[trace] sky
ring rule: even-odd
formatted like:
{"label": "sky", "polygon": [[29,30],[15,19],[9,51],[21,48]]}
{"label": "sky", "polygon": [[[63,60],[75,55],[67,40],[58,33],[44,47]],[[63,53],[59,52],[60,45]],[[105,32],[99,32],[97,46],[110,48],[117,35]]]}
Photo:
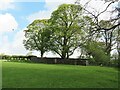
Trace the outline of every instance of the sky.
{"label": "sky", "polygon": [[[28,25],[36,19],[49,19],[51,15],[52,12],[58,8],[58,6],[64,3],[73,3],[76,1],[74,0],[0,0],[0,53],[2,53],[12,55],[25,55],[30,51],[28,51],[24,48],[23,41],[25,39],[24,35],[24,31]],[[92,0],[92,2],[90,4],[91,8],[93,5],[95,9],[100,10],[104,10],[102,9],[106,6],[103,5],[104,2],[94,0]],[[44,56],[51,57],[58,57],[58,55],[55,55],[50,52],[47,53],[46,52]],[[107,13],[101,16],[100,18],[108,18],[108,15],[111,14],[107,12]],[[72,57],[78,57],[80,53],[76,50],[74,54]],[[40,56],[39,52],[35,51],[32,51],[34,56],[35,55]],[[84,4],[84,3],[89,0],[81,0],[81,3]],[[112,9],[113,7],[109,8]],[[93,10],[91,9],[90,9],[91,11]],[[94,2],[96,1],[96,3]]]}

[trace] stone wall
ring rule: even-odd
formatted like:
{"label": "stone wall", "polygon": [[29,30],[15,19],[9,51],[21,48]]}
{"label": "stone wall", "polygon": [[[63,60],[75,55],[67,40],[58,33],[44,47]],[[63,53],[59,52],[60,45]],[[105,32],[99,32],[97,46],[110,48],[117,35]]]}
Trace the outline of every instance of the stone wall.
{"label": "stone wall", "polygon": [[72,58],[64,60],[65,59],[57,58],[43,58],[35,57],[31,57],[30,60],[31,62],[40,63],[53,64],[64,64],[77,65],[86,65],[84,66],[89,65],[88,60],[89,59],[74,59]]}

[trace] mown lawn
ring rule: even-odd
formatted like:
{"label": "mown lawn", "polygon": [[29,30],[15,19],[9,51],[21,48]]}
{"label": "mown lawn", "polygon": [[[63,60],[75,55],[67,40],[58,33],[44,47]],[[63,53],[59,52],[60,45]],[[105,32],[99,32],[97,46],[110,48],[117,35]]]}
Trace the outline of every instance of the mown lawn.
{"label": "mown lawn", "polygon": [[65,65],[42,64],[24,63],[12,62],[3,62],[2,65],[2,82],[3,88],[117,88],[118,86],[118,73],[117,69],[113,68],[104,67],[94,66],[83,66]]}

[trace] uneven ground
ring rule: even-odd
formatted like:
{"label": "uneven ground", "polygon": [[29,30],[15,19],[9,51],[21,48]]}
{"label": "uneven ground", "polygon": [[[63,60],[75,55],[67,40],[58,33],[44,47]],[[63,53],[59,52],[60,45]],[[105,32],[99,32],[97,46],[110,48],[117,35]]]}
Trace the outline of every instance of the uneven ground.
{"label": "uneven ground", "polygon": [[83,66],[65,65],[61,65],[43,64],[26,63],[12,62],[3,62],[2,65],[2,75],[3,73],[2,80],[3,88],[117,88],[118,86],[118,73],[117,69],[113,68],[104,67],[94,66]]}

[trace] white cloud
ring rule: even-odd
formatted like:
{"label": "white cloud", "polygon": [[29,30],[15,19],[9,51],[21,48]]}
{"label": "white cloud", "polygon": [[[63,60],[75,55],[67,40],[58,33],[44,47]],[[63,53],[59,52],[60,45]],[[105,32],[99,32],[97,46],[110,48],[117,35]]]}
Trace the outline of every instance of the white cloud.
{"label": "white cloud", "polygon": [[14,38],[14,40],[11,45],[12,45],[12,49],[10,50],[12,54],[19,54],[23,55],[27,53],[27,50],[25,48],[23,44],[23,40],[25,39],[23,30],[21,30],[17,32]]}
{"label": "white cloud", "polygon": [[[57,9],[59,5],[64,4],[62,3],[74,4],[76,0],[58,0],[60,1],[56,0],[45,0],[45,8],[48,10],[39,11],[32,14],[27,17],[29,18],[27,18],[29,22],[31,22],[35,20],[36,19],[49,19],[51,15],[52,12]],[[94,13],[94,14],[98,14],[100,12],[104,10],[109,3],[105,3],[104,1],[96,0],[91,0],[89,4],[88,5],[88,10]],[[111,12],[105,12],[104,14],[100,14],[102,15],[98,18],[101,19],[109,19],[111,14],[109,13]],[[89,1],[87,0],[80,0],[80,4],[83,5],[87,2]],[[109,6],[108,11],[110,11],[114,8],[110,7]]]}
{"label": "white cloud", "polygon": [[14,0],[11,2],[44,2],[44,0]]}
{"label": "white cloud", "polygon": [[46,5],[44,6],[50,10],[54,10],[57,9],[58,6],[65,3],[70,4],[72,4],[76,1],[74,0],[58,0],[60,1],[56,0],[45,0]]}
{"label": "white cloud", "polygon": [[6,35],[2,35],[2,39],[0,45],[0,53],[3,53],[11,55],[26,55],[28,51],[26,50],[23,44],[23,41],[25,37],[24,38],[24,34],[23,30],[18,31],[15,35],[14,38],[14,39],[11,43],[8,38],[10,38]]}
{"label": "white cloud", "polygon": [[7,32],[9,32],[13,30],[13,29],[17,29],[18,25],[18,24],[15,19],[11,14],[7,13],[5,14],[0,14],[0,34]]}
{"label": "white cloud", "polygon": [[64,2],[62,1],[67,2],[71,2],[76,0],[64,0],[66,1],[62,0],[10,0],[8,1],[15,2],[45,2],[43,1],[52,2]]}
{"label": "white cloud", "polygon": [[4,35],[6,36],[2,36],[2,38],[0,42],[0,53],[5,53],[9,51],[8,49],[10,48],[8,44],[9,43],[8,38],[8,36]]}
{"label": "white cloud", "polygon": [[38,12],[37,12],[31,15],[30,14],[28,18],[27,18],[29,22],[31,22],[35,20],[36,19],[49,19],[51,14],[51,11],[40,11]]}
{"label": "white cloud", "polygon": [[58,8],[58,6],[64,3],[73,3],[76,1],[74,0],[58,0],[60,1],[52,0],[45,0],[45,8],[48,10],[45,10],[39,11],[28,16],[27,20],[30,22],[31,22],[37,19],[49,19],[51,15],[52,12]]}
{"label": "white cloud", "polygon": [[[25,54],[26,52],[26,51],[22,43],[23,43],[24,36],[24,32],[21,30],[22,31],[17,31],[17,33],[13,32],[13,29],[17,29],[18,28],[18,24],[14,17],[15,16],[10,15],[12,14],[7,13],[5,14],[0,14],[0,53],[11,54]],[[8,36],[7,33],[15,34],[15,36],[11,37]],[[11,42],[9,38],[14,38],[13,42],[12,40]]]}
{"label": "white cloud", "polygon": [[69,3],[77,1],[75,0],[46,0],[44,1],[48,3],[51,2],[59,2],[64,3],[62,2],[66,3]]}
{"label": "white cloud", "polygon": [[8,37],[9,38],[6,34],[5,36],[5,33],[12,32],[13,29],[17,29],[18,25],[17,21],[15,19],[11,14],[7,13],[5,14],[0,14],[0,53],[5,53],[10,52],[10,50],[12,46],[11,42],[10,44]]}
{"label": "white cloud", "polygon": [[14,9],[15,7],[13,3],[11,2],[14,0],[0,0],[0,10],[1,10]]}

